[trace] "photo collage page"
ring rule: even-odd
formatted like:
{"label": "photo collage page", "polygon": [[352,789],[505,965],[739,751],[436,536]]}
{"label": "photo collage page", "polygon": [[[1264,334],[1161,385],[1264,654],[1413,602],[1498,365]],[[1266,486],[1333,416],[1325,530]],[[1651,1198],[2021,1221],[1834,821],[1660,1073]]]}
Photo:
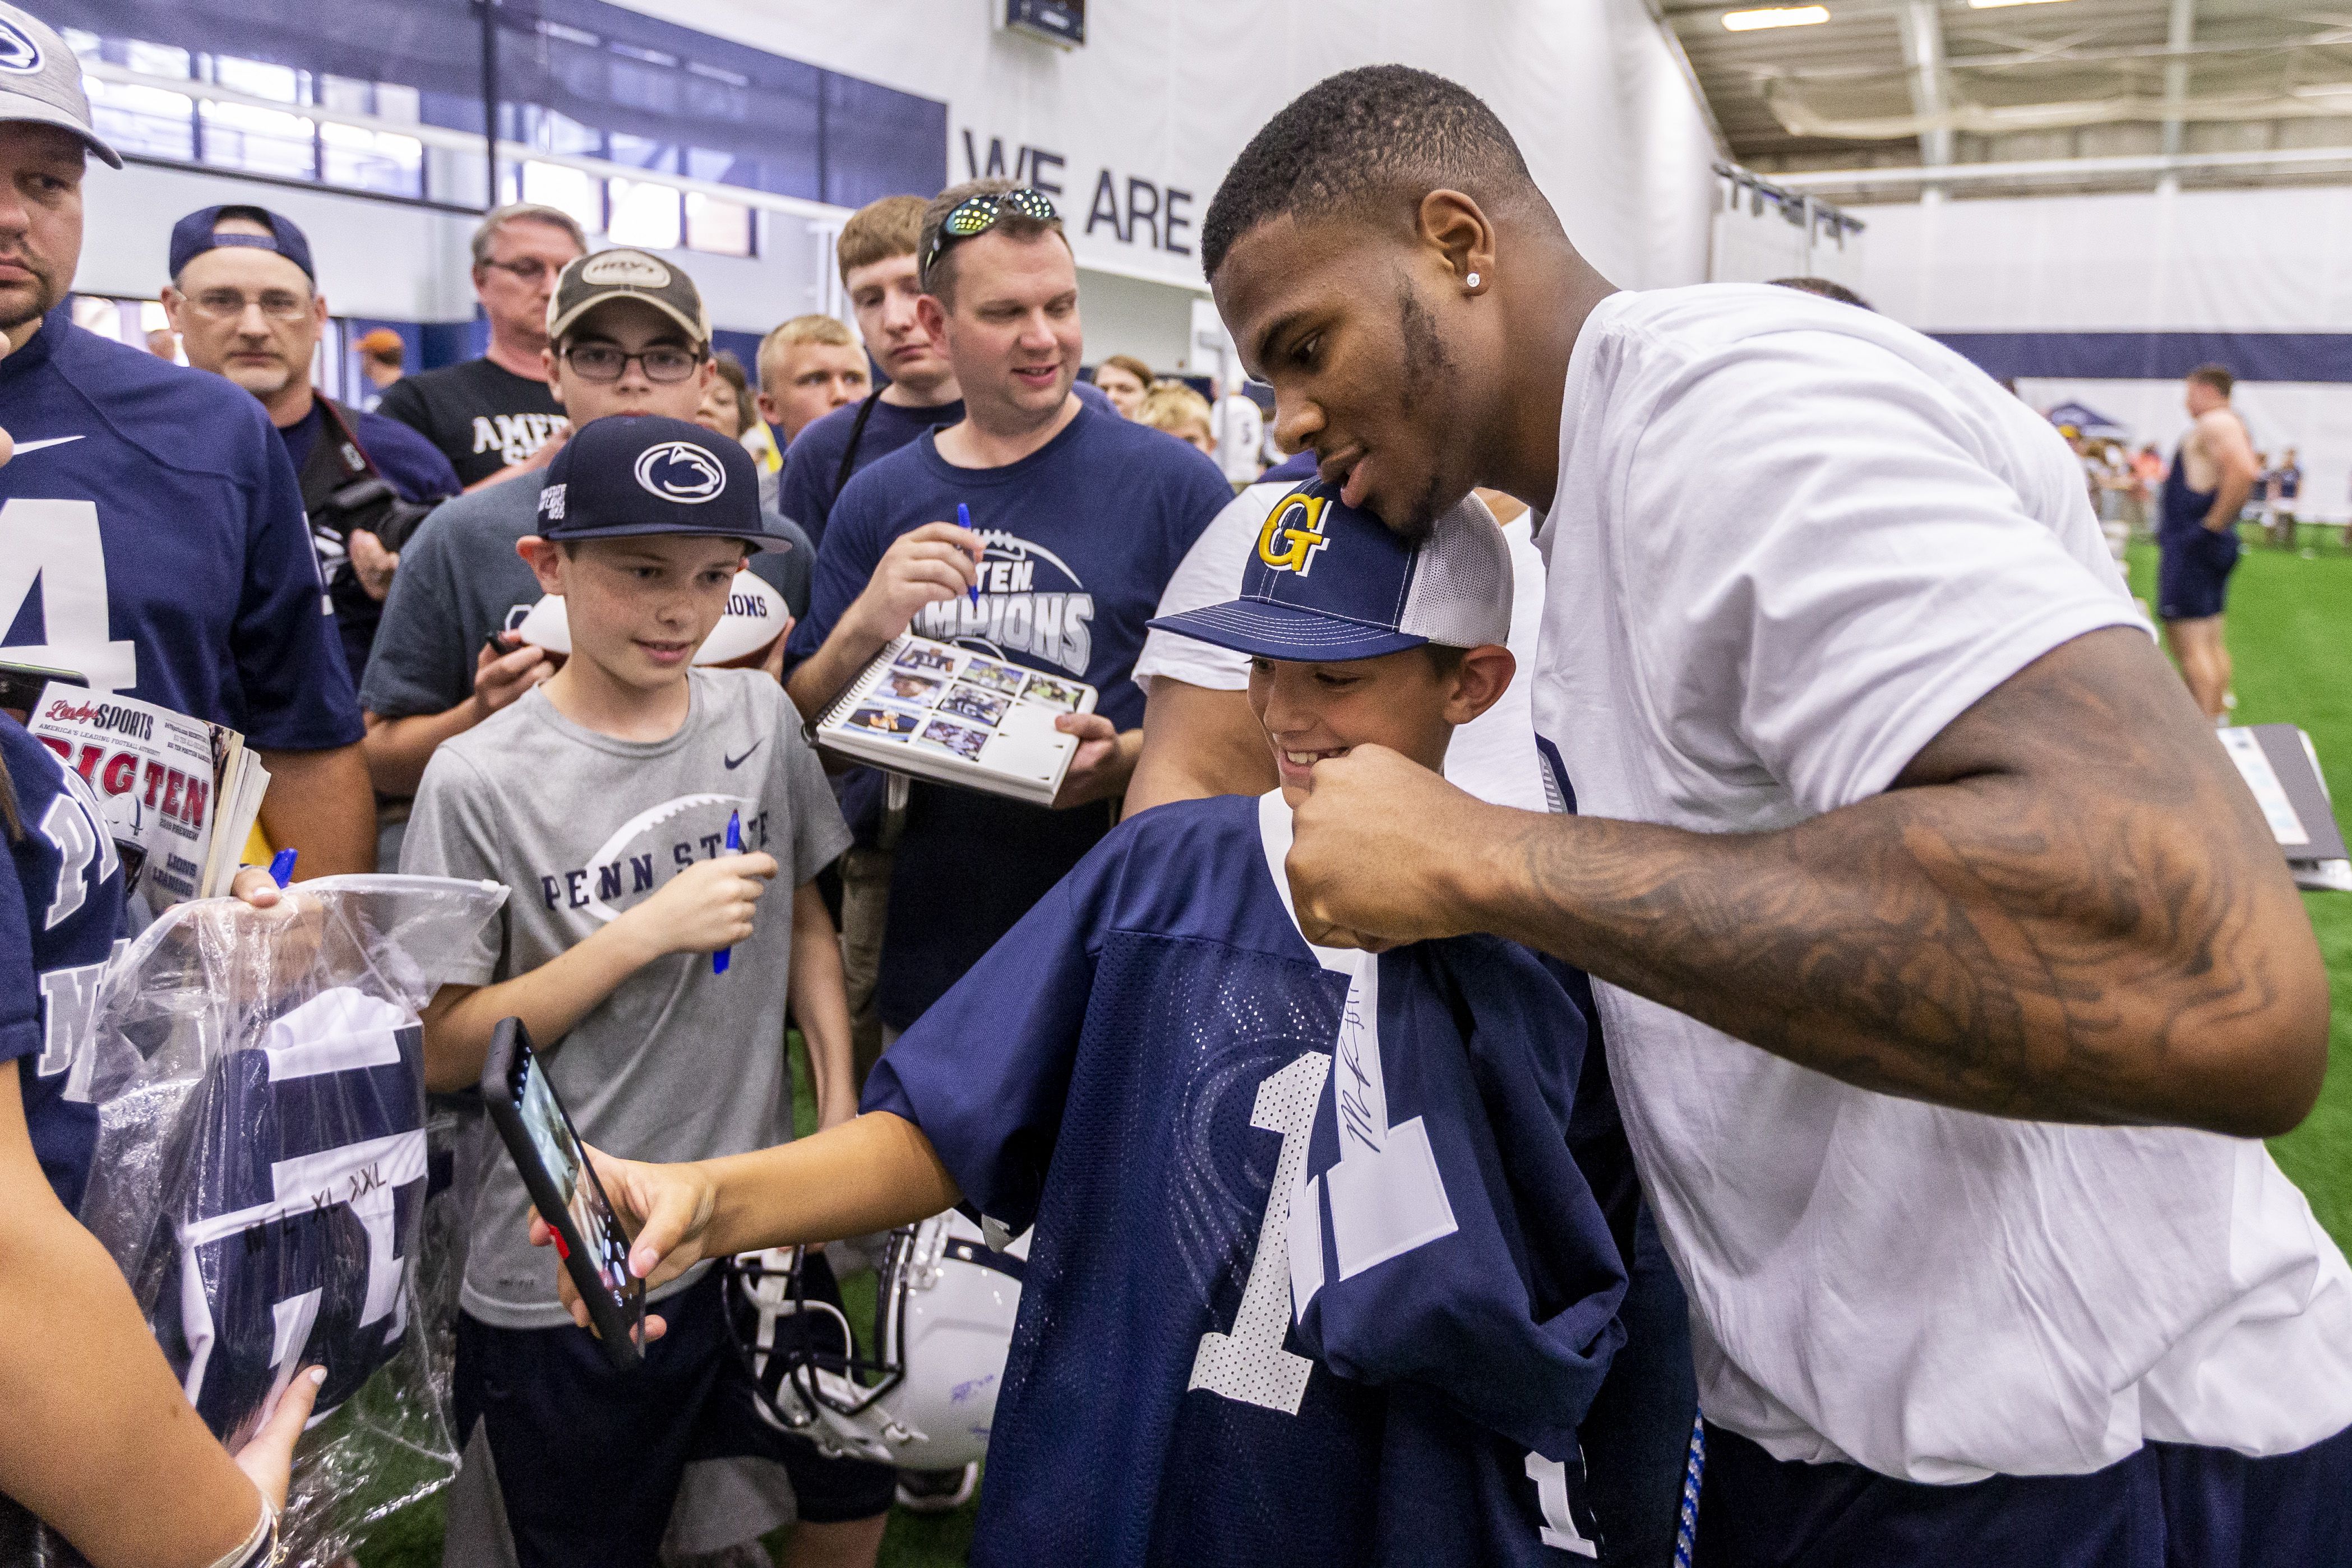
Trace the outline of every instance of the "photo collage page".
{"label": "photo collage page", "polygon": [[944,644],[916,641],[900,652],[877,685],[853,710],[842,726],[848,730],[900,741],[913,749],[944,752],[975,763],[1015,701],[1065,712],[1076,712],[1084,695],[1083,685]]}

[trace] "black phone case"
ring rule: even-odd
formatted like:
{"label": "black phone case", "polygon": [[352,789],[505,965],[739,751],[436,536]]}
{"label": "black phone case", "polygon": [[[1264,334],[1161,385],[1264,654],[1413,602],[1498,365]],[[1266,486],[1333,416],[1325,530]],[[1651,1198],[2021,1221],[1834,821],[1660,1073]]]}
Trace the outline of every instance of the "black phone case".
{"label": "black phone case", "polygon": [[[633,1325],[621,1305],[614,1300],[593,1260],[596,1254],[590,1239],[582,1235],[522,1121],[512,1089],[516,1059],[530,1047],[528,1033],[519,1019],[509,1018],[496,1024],[479,1086],[489,1114],[517,1166],[538,1214],[562,1238],[565,1266],[581,1298],[586,1303],[603,1351],[618,1370],[632,1371],[641,1364],[641,1350],[631,1336]],[[583,1165],[583,1176],[604,1196],[593,1166]],[[557,1104],[576,1143],[579,1136],[559,1098]],[[638,1320],[642,1321],[643,1281],[637,1281]]]}

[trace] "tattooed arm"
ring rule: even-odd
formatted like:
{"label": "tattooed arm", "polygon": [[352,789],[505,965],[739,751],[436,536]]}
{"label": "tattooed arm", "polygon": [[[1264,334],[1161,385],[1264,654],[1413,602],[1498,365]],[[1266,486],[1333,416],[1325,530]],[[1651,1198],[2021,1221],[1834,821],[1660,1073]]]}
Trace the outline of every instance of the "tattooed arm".
{"label": "tattooed arm", "polygon": [[1370,747],[1318,765],[1288,862],[1302,925],[1312,938],[1376,945],[1476,929],[1514,937],[1791,1061],[1872,1090],[2013,1117],[2109,1124],[2174,1124],[2244,1135],[2273,1135],[2299,1123],[2315,1099],[2326,1059],[2326,976],[2297,894],[2255,804],[2145,634],[2116,627],[2062,644],[1990,693],[1922,749],[1889,791],[1778,831],[1721,836],[1622,821],[1515,812],[1477,803],[1395,755]]}

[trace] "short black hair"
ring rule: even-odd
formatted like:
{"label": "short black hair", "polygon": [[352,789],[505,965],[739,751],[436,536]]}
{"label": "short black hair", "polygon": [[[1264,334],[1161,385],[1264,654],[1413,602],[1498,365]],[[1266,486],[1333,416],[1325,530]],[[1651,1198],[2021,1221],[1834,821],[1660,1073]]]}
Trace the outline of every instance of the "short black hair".
{"label": "short black hair", "polygon": [[1399,64],[1356,68],[1325,78],[1293,101],[1259,130],[1230,168],[1207,209],[1201,230],[1204,275],[1214,277],[1233,246],[1257,225],[1277,217],[1368,210],[1394,201],[1402,214],[1433,189],[1454,189],[1494,209],[1534,194],[1534,183],[1518,147],[1497,116],[1475,94],[1446,78]]}

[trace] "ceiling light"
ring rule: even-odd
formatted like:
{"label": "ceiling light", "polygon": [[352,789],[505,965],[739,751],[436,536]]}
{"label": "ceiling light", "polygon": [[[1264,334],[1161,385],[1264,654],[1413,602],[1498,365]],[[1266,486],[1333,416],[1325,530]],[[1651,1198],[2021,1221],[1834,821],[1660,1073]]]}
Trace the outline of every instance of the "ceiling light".
{"label": "ceiling light", "polygon": [[1726,13],[1721,19],[1724,27],[1734,32],[1826,23],[1830,18],[1830,12],[1822,5],[1753,9]]}
{"label": "ceiling light", "polygon": [[1968,0],[1970,7],[1976,9],[1998,8],[2023,5],[2058,3],[2058,0]]}

